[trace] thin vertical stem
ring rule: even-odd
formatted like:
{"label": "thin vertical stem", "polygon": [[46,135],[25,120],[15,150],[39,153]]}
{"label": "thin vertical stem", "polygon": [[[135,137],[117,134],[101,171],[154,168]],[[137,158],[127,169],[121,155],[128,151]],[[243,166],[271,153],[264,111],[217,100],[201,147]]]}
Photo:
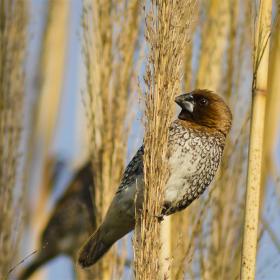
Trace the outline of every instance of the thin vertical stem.
{"label": "thin vertical stem", "polygon": [[[126,126],[132,122],[128,117],[128,113],[132,111],[129,105],[132,91],[132,79],[137,58],[137,44],[140,32],[141,7],[137,0],[128,1],[96,0],[85,0],[83,4],[83,56],[86,69],[86,88],[85,105],[88,121],[88,128],[90,140],[89,147],[93,169],[95,170],[94,182],[95,188],[95,202],[97,213],[97,223],[100,224],[105,214],[121,178],[125,161],[126,145],[128,134]],[[122,266],[117,267],[116,251],[111,250],[96,266],[99,274],[99,279],[111,279],[113,274],[115,279],[122,274]]]}
{"label": "thin vertical stem", "polygon": [[[156,279],[167,279],[169,273],[168,263],[161,264],[161,260],[162,252],[168,260],[170,249],[170,239],[168,236],[170,230],[170,226],[166,225],[165,232],[167,236],[164,241],[167,246],[162,248],[160,236],[160,227],[156,217],[161,213],[165,183],[168,177],[167,153],[168,143],[168,130],[173,113],[174,96],[179,92],[183,63],[184,48],[189,28],[190,21],[184,21],[186,12],[191,8],[193,1],[185,1],[181,0],[177,1],[166,1],[152,0],[149,4],[149,9],[146,15],[146,39],[149,46],[149,51],[148,60],[145,77],[145,93],[146,106],[145,115],[146,119],[145,124],[144,153],[144,179],[145,185],[143,209],[137,218],[136,232],[136,236],[134,244],[135,260],[135,277],[137,280]],[[163,253],[161,249],[167,249]]]}
{"label": "thin vertical stem", "polygon": [[[50,194],[48,175],[52,167],[52,159],[47,158],[51,146],[56,128],[62,92],[63,82],[63,78],[65,67],[66,49],[67,51],[68,24],[70,9],[70,5],[68,1],[62,1],[58,2],[53,0],[48,0],[47,22],[45,27],[39,67],[39,102],[35,112],[34,120],[35,122],[31,136],[29,140],[30,141],[29,148],[34,150],[34,146],[40,147],[40,155],[39,157],[42,161],[42,176],[39,183],[40,186],[39,193],[35,208],[35,214],[31,221],[36,232],[41,232],[42,228],[46,221],[47,217],[45,209],[48,198]],[[34,155],[28,155],[32,157],[28,159],[34,164]],[[27,184],[30,184],[32,178],[27,178]],[[42,273],[39,277],[38,278],[42,277]]]}
{"label": "thin vertical stem", "polygon": [[260,3],[255,39],[254,68],[254,73],[252,91],[253,95],[252,100],[252,109],[250,135],[249,154],[246,201],[244,231],[241,270],[241,280],[255,279],[257,245],[258,229],[260,202],[261,175],[264,129],[265,112],[267,89],[268,69],[269,51],[270,29],[272,2],[271,0],[263,0]]}
{"label": "thin vertical stem", "polygon": [[23,159],[19,156],[22,152],[22,140],[23,114],[25,99],[25,79],[24,66],[26,51],[27,36],[28,16],[28,8],[29,6],[27,1],[5,0],[0,0],[0,203],[1,207],[0,214],[0,273],[1,279],[7,279],[11,271],[9,270],[13,265],[18,252],[18,247],[22,232],[22,219],[25,213],[22,197],[23,195],[23,185],[21,179],[23,172],[22,166],[24,165]]}

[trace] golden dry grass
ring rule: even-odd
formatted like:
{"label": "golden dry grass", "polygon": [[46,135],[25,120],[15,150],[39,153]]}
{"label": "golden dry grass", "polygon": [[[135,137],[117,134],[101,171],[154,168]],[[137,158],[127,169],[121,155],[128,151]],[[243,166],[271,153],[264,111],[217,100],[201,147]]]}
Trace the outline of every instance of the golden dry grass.
{"label": "golden dry grass", "polygon": [[[140,32],[141,7],[137,0],[126,2],[117,2],[92,0],[94,1],[85,1],[83,13],[83,54],[87,73],[85,106],[87,111],[88,127],[90,134],[90,152],[95,176],[96,196],[95,200],[99,224],[102,220],[120,180],[124,167],[128,129],[132,120],[127,118],[131,107],[130,98],[132,94],[131,83],[137,57],[135,53]],[[100,279],[110,279],[113,272],[115,276],[121,274],[123,265],[116,266],[116,251],[108,254],[99,265]]]}
{"label": "golden dry grass", "polygon": [[193,1],[160,1],[154,0],[146,9],[146,39],[149,49],[148,60],[144,79],[145,83],[145,88],[144,92],[146,107],[145,111],[144,164],[144,177],[145,187],[143,208],[137,219],[136,231],[134,241],[134,271],[136,279],[162,279],[168,277],[160,272],[160,252],[161,248],[160,227],[156,217],[161,214],[163,199],[163,192],[164,186],[168,177],[168,168],[166,158],[167,154],[168,134],[168,130],[174,111],[174,97],[180,90],[180,82],[182,74],[184,47],[187,40],[191,18],[187,20],[186,14],[191,14]]}
{"label": "golden dry grass", "polygon": [[248,172],[245,211],[244,231],[241,266],[241,279],[255,279],[256,264],[257,248],[258,230],[260,206],[262,165],[263,155],[263,146],[264,132],[265,114],[268,77],[270,37],[271,33],[272,4],[272,0],[264,0],[260,2],[257,24],[255,33],[254,56],[253,78],[252,89],[252,111],[251,118],[250,139],[248,165]]}
{"label": "golden dry grass", "polygon": [[21,233],[22,219],[23,215],[22,194],[23,189],[22,180],[22,172],[20,156],[21,152],[20,148],[23,122],[24,90],[25,83],[24,72],[24,64],[26,40],[27,16],[28,4],[24,1],[10,1],[2,0],[0,4],[0,57],[1,61],[0,66],[0,165],[0,202],[1,206],[0,217],[0,272],[1,278],[6,278],[14,262],[18,252],[18,244]]}
{"label": "golden dry grass", "polygon": [[[136,279],[155,279],[155,275],[160,279],[239,279],[240,272],[247,172],[251,91],[251,79],[259,57],[252,54],[260,54],[254,46],[254,23],[259,3],[249,0],[243,1],[201,0],[197,6],[193,1],[174,0],[168,1],[152,0],[145,10],[145,22],[142,16],[142,1],[84,0],[82,45],[86,71],[85,106],[87,113],[91,160],[96,171],[95,183],[98,187],[96,201],[99,223],[105,213],[122,175],[126,156],[126,144],[135,108],[131,104],[140,97],[133,94],[137,85],[134,78],[141,75],[143,59],[146,63],[145,86],[141,93],[146,102],[145,121],[145,169],[146,197],[142,219],[137,226],[134,267],[126,260],[127,254],[123,247],[118,258],[115,249],[97,267],[98,279],[122,279],[125,261],[134,271]],[[173,97],[183,89],[188,91],[196,87],[209,88],[224,96],[232,108],[234,119],[233,128],[227,144],[219,173],[209,190],[186,210],[171,217],[169,225],[164,226],[166,237],[160,237],[159,225],[155,216],[159,214],[162,200],[162,190],[168,173],[165,160],[167,131],[173,112]],[[20,223],[14,218],[18,213],[14,206],[18,201],[21,185],[18,173],[18,148],[20,141],[21,127],[23,75],[21,67],[24,55],[27,1],[0,0],[5,7],[17,3],[15,10],[0,8],[0,42],[1,72],[0,113],[0,202],[1,206],[0,221],[0,275],[6,275],[14,260],[21,231],[14,230]],[[38,72],[42,82],[38,88],[41,93],[52,92],[41,99],[43,106],[35,107],[35,119],[39,123],[31,125],[34,139],[30,141],[26,153],[31,154],[38,134],[43,135],[46,151],[53,140],[59,106],[59,93],[63,79],[63,56],[67,34],[65,14],[47,21],[46,32],[42,43],[43,49]],[[269,68],[269,91],[266,120],[266,139],[264,146],[267,162],[266,179],[271,179],[276,199],[280,200],[279,181],[279,171],[274,161],[279,114],[277,114],[279,95],[278,85],[279,21],[275,20]],[[258,239],[261,244],[266,233],[271,238],[272,244],[279,252],[279,234],[274,231],[273,222],[265,214],[266,208],[262,207]],[[61,7],[56,3],[68,4],[68,2],[51,0],[49,4],[53,6],[59,16]],[[267,180],[263,180],[264,188],[261,194],[264,207],[266,202]],[[147,50],[142,32],[145,23],[146,30]],[[49,193],[48,189],[39,204],[43,205]],[[77,277],[91,279],[89,275],[82,274]],[[46,112],[45,107],[53,108],[52,113]],[[167,259],[162,263],[161,250]],[[279,8],[279,0],[275,0],[275,8]],[[162,251],[162,241],[166,246]]]}
{"label": "golden dry grass", "polygon": [[[25,183],[31,191],[35,177],[32,171],[41,172],[38,184],[38,195],[34,211],[35,215],[30,214],[30,227],[34,232],[37,239],[46,223],[48,217],[48,213],[46,206],[50,197],[52,184],[50,184],[49,176],[52,171],[54,162],[52,155],[48,154],[54,141],[54,137],[57,126],[59,112],[61,108],[60,103],[64,81],[65,61],[67,50],[67,45],[70,7],[70,1],[59,1],[51,0],[46,3],[46,8],[45,21],[43,29],[42,41],[40,46],[36,77],[35,76],[34,103],[29,107],[30,113],[30,125],[29,129],[30,133],[28,140],[26,153],[27,157],[27,163],[25,167]],[[43,278],[42,272],[34,274],[33,279],[39,279]],[[34,151],[38,152],[35,155]]]}
{"label": "golden dry grass", "polygon": [[276,148],[277,141],[277,137],[279,133],[279,120],[280,120],[278,112],[280,105],[280,85],[277,77],[279,77],[280,65],[280,20],[279,7],[278,12],[276,18],[274,27],[272,31],[271,44],[272,45],[271,50],[269,61],[269,65],[268,84],[268,92],[266,108],[265,131],[264,133],[266,136],[264,140],[264,168],[263,185],[265,185],[268,177],[273,167],[275,159],[274,152]]}
{"label": "golden dry grass", "polygon": [[[38,94],[39,96],[36,110],[37,114],[34,116],[35,124],[33,128],[33,138],[30,142],[34,144],[39,142],[40,150],[43,162],[43,173],[49,172],[51,161],[48,157],[55,133],[60,107],[60,100],[62,95],[63,79],[65,68],[65,61],[69,19],[70,5],[67,1],[62,1],[59,3],[54,0],[48,2],[47,21],[44,29],[42,49],[41,50],[39,68]],[[38,212],[43,212],[51,190],[48,189],[49,184],[44,182],[42,178],[39,200],[38,198],[37,209]],[[42,223],[42,217],[40,217],[41,221]]]}
{"label": "golden dry grass", "polygon": [[200,55],[197,75],[196,78],[196,87],[201,88],[207,88],[218,92],[222,77],[221,72],[222,67],[221,58],[226,48],[227,36],[229,28],[229,20],[230,12],[229,14],[230,3],[229,1],[215,0],[211,0],[202,7],[207,15],[206,20],[201,23],[202,27]]}

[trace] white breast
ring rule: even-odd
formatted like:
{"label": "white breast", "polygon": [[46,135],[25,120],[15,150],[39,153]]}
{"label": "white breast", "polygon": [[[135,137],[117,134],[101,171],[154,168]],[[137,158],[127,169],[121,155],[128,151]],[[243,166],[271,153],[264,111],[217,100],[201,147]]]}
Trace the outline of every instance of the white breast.
{"label": "white breast", "polygon": [[198,153],[195,148],[195,150],[190,149],[191,151],[190,153],[187,141],[188,142],[187,140],[184,146],[176,144],[172,149],[172,153],[169,159],[170,176],[168,180],[166,185],[165,196],[165,200],[171,202],[175,202],[181,200],[183,195],[187,194],[187,189],[190,187],[188,182],[188,178],[200,171],[199,170],[199,158]]}

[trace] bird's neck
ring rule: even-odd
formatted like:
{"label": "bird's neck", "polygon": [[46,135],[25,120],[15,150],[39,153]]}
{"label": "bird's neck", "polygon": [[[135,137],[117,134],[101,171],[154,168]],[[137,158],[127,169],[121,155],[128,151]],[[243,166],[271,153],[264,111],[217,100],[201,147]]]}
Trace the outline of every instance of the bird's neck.
{"label": "bird's neck", "polygon": [[201,133],[211,134],[213,135],[218,134],[221,136],[225,137],[224,133],[223,133],[215,128],[202,125],[190,120],[182,120],[178,119],[174,121],[179,125],[185,128],[186,129],[191,129],[197,131]]}

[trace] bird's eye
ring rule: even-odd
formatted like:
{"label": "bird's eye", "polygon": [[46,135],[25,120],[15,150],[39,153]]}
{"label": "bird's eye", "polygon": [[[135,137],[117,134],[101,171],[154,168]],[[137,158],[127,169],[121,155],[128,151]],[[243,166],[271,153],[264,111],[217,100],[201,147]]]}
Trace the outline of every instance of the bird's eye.
{"label": "bird's eye", "polygon": [[199,102],[200,104],[201,105],[205,105],[203,106],[208,105],[208,100],[204,98],[203,98],[202,99],[201,98]]}

